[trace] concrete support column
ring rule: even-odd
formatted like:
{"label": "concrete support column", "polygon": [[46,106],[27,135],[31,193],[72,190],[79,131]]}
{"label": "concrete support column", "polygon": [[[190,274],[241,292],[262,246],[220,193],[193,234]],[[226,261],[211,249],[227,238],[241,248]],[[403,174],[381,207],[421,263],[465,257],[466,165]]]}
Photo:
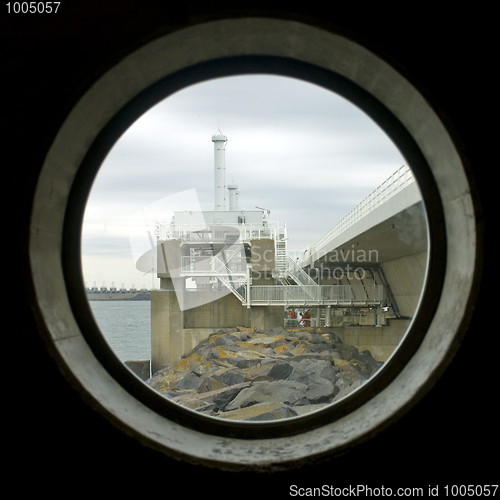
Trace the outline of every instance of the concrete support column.
{"label": "concrete support column", "polygon": [[330,327],[331,325],[331,306],[326,306],[325,309],[325,325],[326,327]]}
{"label": "concrete support column", "polygon": [[151,293],[151,369],[153,374],[162,368],[177,359],[182,355],[182,347],[183,313],[180,308],[171,278],[161,278],[160,284],[161,290],[153,290]]}
{"label": "concrete support column", "polygon": [[321,326],[320,325],[321,309],[321,307],[317,307],[319,308],[316,308],[316,315],[315,322],[314,326],[317,327]]}

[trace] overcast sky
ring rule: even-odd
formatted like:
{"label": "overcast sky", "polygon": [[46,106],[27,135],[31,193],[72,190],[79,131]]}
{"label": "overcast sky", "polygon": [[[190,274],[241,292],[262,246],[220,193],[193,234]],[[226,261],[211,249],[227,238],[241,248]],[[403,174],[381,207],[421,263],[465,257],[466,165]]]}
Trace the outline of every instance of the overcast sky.
{"label": "overcast sky", "polygon": [[[298,257],[406,161],[384,132],[362,111],[340,96],[320,87],[294,79],[263,75],[250,75],[215,79],[183,89],[152,108],[128,129],[107,156],[96,179],[88,201],[82,232],[82,264],[86,285],[131,286],[152,288],[151,274],[136,269],[137,248],[133,254],[134,238],[130,236],[129,221],[146,206],[172,206],[172,199],[181,204],[185,201],[187,210],[197,206],[204,210],[213,210],[213,172],[214,146],[210,137],[219,130],[229,138],[226,148],[226,184],[235,183],[239,188],[239,209],[254,210],[257,205],[271,210],[270,220],[286,221],[289,254]],[[144,243],[146,249],[149,244],[146,237]]]}

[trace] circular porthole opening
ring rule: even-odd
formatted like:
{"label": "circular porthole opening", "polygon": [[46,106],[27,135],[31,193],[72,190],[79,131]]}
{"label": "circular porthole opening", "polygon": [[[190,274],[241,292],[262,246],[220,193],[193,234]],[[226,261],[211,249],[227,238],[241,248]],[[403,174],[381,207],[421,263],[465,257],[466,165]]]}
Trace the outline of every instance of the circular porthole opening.
{"label": "circular porthole opening", "polygon": [[[144,114],[122,135],[101,166],[88,199],[82,234],[82,256],[86,295],[100,329],[117,356],[163,396],[204,416],[247,422],[292,419],[331,407],[370,379],[393,356],[415,316],[425,281],[428,253],[426,214],[418,185],[404,157],[374,121],[346,99],[328,89],[295,78],[254,74],[214,79],[187,87],[163,100]],[[236,129],[230,138],[218,130],[214,142],[213,125],[225,123]],[[117,288],[112,279],[128,280]]]}
{"label": "circular porthole opening", "polygon": [[[341,450],[361,440],[392,421],[425,390],[446,363],[447,353],[453,350],[469,303],[467,290],[471,290],[475,277],[475,230],[469,189],[460,159],[441,121],[417,91],[389,66],[362,47],[333,34],[294,22],[257,19],[219,21],[198,26],[157,39],[129,56],[103,76],[72,111],[48,155],[41,175],[34,206],[30,252],[39,303],[62,363],[76,376],[82,388],[105,414],[110,414],[140,440],[173,456],[201,463],[216,463],[223,467],[262,467],[271,464],[285,466]],[[194,83],[216,77],[259,72],[292,76],[334,89],[365,110],[386,131],[407,159],[421,188],[428,219],[429,251],[425,289],[410,330],[397,352],[378,374],[352,394],[326,409],[281,422],[231,422],[199,415],[190,409],[170,404],[167,399],[144,386],[111,352],[91,316],[78,263],[80,230],[87,195],[100,164],[120,135],[140,115],[165,96]],[[302,50],[290,43],[290,37],[304,41]],[[313,47],[320,43],[323,49],[319,58]],[[258,35],[263,32],[274,33],[272,40]],[[444,181],[450,175],[455,179],[452,185]],[[52,194],[50,205],[46,203],[48,189]],[[461,311],[450,320],[449,311]],[[116,93],[116,81],[124,82]],[[192,56],[186,59],[186,46]],[[362,61],[363,72],[356,71]],[[454,246],[460,234],[460,246]]]}

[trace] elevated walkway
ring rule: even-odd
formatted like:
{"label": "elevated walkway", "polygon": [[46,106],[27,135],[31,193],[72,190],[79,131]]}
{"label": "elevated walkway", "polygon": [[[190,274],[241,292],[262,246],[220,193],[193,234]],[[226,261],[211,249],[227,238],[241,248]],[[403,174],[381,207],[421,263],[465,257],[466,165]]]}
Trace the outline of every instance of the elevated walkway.
{"label": "elevated walkway", "polygon": [[274,286],[250,286],[250,298],[245,290],[244,301],[256,306],[277,305],[281,305],[287,307],[314,307],[325,306],[348,307],[362,307],[378,305],[382,304],[384,300],[384,287],[380,285],[363,286],[359,285],[355,286],[349,285],[303,285],[299,286],[289,285],[278,285]]}
{"label": "elevated walkway", "polygon": [[236,251],[223,261],[220,255],[227,256],[223,251],[216,256],[206,257],[195,257],[185,256],[181,257],[181,268],[180,277],[185,278],[207,277],[217,279],[247,307],[260,306],[308,307],[315,307],[329,305],[339,307],[364,307],[384,304],[386,300],[383,285],[372,284],[368,285],[333,284],[329,285],[320,285],[291,259],[287,257],[287,266],[275,281],[280,283],[273,285],[256,285],[250,284],[250,277],[245,266],[237,259],[231,260]]}

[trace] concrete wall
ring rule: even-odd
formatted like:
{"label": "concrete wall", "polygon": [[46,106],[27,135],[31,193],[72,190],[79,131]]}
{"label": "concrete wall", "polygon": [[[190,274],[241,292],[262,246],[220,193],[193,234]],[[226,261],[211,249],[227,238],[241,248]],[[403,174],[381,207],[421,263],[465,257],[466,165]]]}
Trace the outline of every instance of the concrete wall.
{"label": "concrete wall", "polygon": [[184,311],[184,328],[198,328],[215,328],[241,326],[250,326],[250,310],[242,305],[241,301],[231,293],[221,297],[214,301],[212,300],[213,296],[212,292],[198,292],[191,292],[201,299],[206,298],[205,303],[192,309],[188,309]]}
{"label": "concrete wall", "polygon": [[185,328],[178,334],[178,340],[175,345],[175,350],[169,351],[166,355],[164,365],[165,366],[180,358],[183,354],[188,352],[191,350],[203,340],[216,330],[216,328]]}
{"label": "concrete wall", "polygon": [[252,285],[275,285],[274,280],[272,276],[272,272],[275,267],[275,253],[274,240],[267,238],[252,240],[251,247],[251,257],[250,261],[251,265],[252,281]]}
{"label": "concrete wall", "polygon": [[252,272],[259,273],[271,273],[275,266],[275,260],[274,253],[275,255],[274,240],[268,238],[266,239],[260,239],[252,240],[251,245],[251,258]]}
{"label": "concrete wall", "polygon": [[151,369],[153,374],[169,362],[168,353],[175,352],[179,352],[182,348],[182,341],[181,336],[171,332],[182,332],[183,328],[183,313],[180,309],[174,289],[168,290],[153,290],[151,293]]}
{"label": "concrete wall", "polygon": [[251,308],[251,321],[250,326],[259,330],[268,330],[276,326],[283,326],[284,322],[284,306],[257,306]]}
{"label": "concrete wall", "polygon": [[386,361],[398,345],[403,338],[409,326],[410,320],[389,320],[387,325],[382,327],[370,327],[366,326],[352,327],[335,327],[329,328],[339,336],[344,343],[356,346],[359,351],[369,350],[374,358],[380,361]]}
{"label": "concrete wall", "polygon": [[367,348],[378,361],[386,361],[398,345],[404,336],[416,311],[422,291],[426,273],[427,257],[427,251],[388,261],[380,264],[384,272],[401,315],[404,319],[387,319],[381,327],[355,326],[333,327],[331,328],[345,343],[356,346],[361,352]]}
{"label": "concrete wall", "polygon": [[382,263],[381,265],[394,297],[401,316],[412,317],[416,309],[421,295],[423,284],[425,279],[427,262],[427,252],[422,252]]}
{"label": "concrete wall", "polygon": [[179,270],[181,266],[181,249],[180,240],[169,240],[165,241],[159,241],[157,245],[157,277],[161,279],[164,278],[172,278],[168,268]]}

